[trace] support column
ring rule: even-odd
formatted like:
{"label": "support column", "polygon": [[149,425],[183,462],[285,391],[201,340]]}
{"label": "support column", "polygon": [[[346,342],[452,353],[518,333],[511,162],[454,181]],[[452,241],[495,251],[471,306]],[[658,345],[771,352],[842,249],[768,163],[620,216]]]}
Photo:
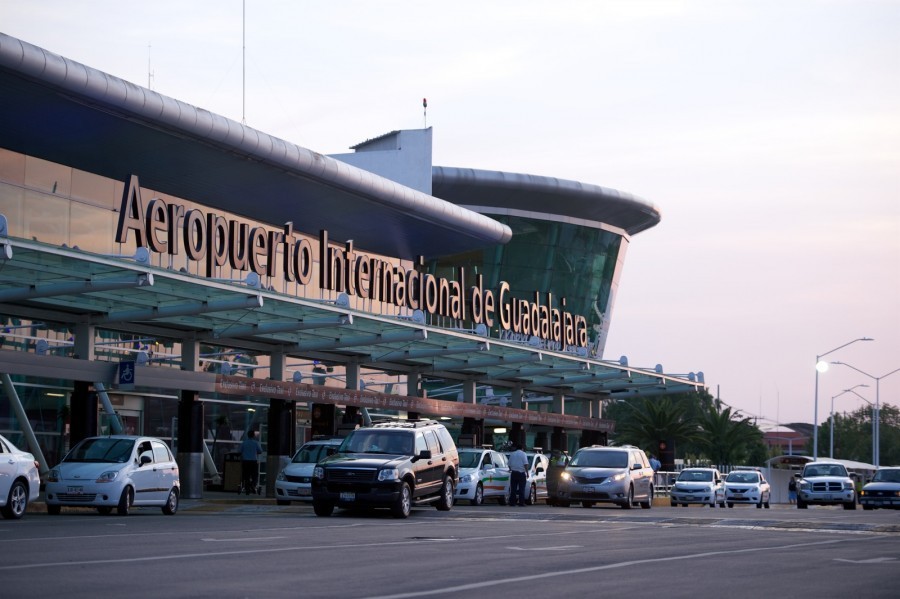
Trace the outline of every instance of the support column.
{"label": "support column", "polygon": [[[181,486],[181,497],[190,499],[202,497],[203,483],[204,410],[203,405],[198,399],[198,392],[190,390],[181,390],[178,408],[177,460],[179,467]],[[194,372],[199,369],[199,342],[185,341],[182,347],[181,370]]]}
{"label": "support column", "polygon": [[[266,496],[275,498],[275,482],[277,474],[289,463],[295,447],[295,402],[270,397],[267,418]],[[275,352],[270,357],[270,380],[281,381],[285,379],[285,355],[281,352]]]}
{"label": "support column", "polygon": [[525,424],[518,422],[513,422],[510,430],[509,439],[513,444],[519,444],[522,448],[526,447],[526,435]]}
{"label": "support column", "polygon": [[[342,435],[347,434],[358,426],[361,426],[363,422],[362,414],[359,406],[350,405],[346,405],[344,413],[339,426]],[[360,390],[360,363],[351,361],[346,364],[345,371],[345,388],[349,390]]]}
{"label": "support column", "polygon": [[[420,382],[421,377],[419,373],[411,372],[407,374],[407,396],[418,397],[423,397],[423,390],[421,389]],[[409,412],[407,416],[409,420],[418,420],[421,415],[417,412]]]}
{"label": "support column", "polygon": [[562,451],[568,451],[568,441],[565,429],[558,427],[554,427],[551,437],[551,451],[555,450]]}
{"label": "support column", "polygon": [[82,439],[96,435],[98,428],[98,398],[96,392],[91,390],[91,383],[84,381],[74,381],[70,401],[70,424],[69,447],[65,447],[61,455]]}

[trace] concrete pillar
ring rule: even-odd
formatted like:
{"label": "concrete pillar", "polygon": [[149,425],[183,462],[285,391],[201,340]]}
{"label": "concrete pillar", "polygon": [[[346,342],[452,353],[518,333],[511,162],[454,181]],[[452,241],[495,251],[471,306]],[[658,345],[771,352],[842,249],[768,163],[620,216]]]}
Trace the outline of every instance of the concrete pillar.
{"label": "concrete pillar", "polygon": [[[177,461],[179,466],[181,489],[181,497],[190,499],[202,497],[203,481],[204,408],[198,397],[198,393],[190,390],[181,390],[178,408]],[[199,342],[184,341],[182,345],[181,370],[195,372],[199,369]]]}
{"label": "concrete pillar", "polygon": [[[418,397],[423,396],[423,391],[420,384],[421,380],[420,374],[412,372],[407,375],[407,396]],[[418,420],[421,415],[417,412],[409,412],[407,416],[409,420]]]}
{"label": "concrete pillar", "polygon": [[74,381],[70,401],[70,426],[69,447],[73,446],[82,439],[96,435],[98,430],[98,396],[91,388],[92,383],[84,381]]}
{"label": "concrete pillar", "polygon": [[[295,449],[295,402],[270,397],[267,418],[266,497],[275,497],[275,482],[277,474],[288,464]],[[285,355],[280,352],[274,352],[270,357],[270,379],[278,381],[284,380],[285,374]]]}

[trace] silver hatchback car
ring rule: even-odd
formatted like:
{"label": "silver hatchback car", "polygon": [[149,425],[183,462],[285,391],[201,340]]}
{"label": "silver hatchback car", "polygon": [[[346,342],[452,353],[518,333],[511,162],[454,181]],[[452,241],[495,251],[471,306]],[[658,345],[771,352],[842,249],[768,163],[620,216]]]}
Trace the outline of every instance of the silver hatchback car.
{"label": "silver hatchback car", "polygon": [[605,446],[592,446],[579,449],[561,475],[557,491],[557,505],[568,506],[571,502],[580,501],[583,507],[590,507],[599,502],[614,503],[625,509],[630,509],[636,501],[644,509],[652,508],[653,492],[653,471],[645,453],[641,449],[630,446],[611,447]]}

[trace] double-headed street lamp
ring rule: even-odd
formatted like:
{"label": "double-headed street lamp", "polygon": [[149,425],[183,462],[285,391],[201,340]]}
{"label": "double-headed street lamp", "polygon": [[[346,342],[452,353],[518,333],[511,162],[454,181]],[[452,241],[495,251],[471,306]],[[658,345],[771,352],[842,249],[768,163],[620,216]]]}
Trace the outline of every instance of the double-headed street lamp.
{"label": "double-headed street lamp", "polygon": [[846,366],[876,381],[876,400],[873,412],[873,463],[876,467],[880,467],[880,380],[900,371],[900,367],[879,377],[867,373],[849,364],[842,362],[831,362],[834,364],[838,364]]}
{"label": "double-headed street lamp", "polygon": [[836,351],[859,341],[872,341],[873,339],[866,337],[858,338],[839,346],[820,355],[816,355],[816,362],[815,367],[816,371],[815,386],[814,415],[813,453],[814,459],[818,459],[818,390],[819,386],[818,381],[819,373],[827,371],[828,367],[828,363],[820,359]]}
{"label": "double-headed street lamp", "polygon": [[847,393],[855,393],[854,389],[861,387],[869,387],[865,384],[859,384],[844,390],[831,398],[830,434],[830,443],[829,458],[833,459],[834,455],[834,400],[839,397]]}

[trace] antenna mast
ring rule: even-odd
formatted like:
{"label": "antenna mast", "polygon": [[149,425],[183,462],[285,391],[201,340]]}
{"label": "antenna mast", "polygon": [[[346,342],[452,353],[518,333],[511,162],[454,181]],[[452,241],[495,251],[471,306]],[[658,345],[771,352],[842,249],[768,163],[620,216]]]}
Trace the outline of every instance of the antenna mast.
{"label": "antenna mast", "polygon": [[148,43],[148,89],[152,89],[152,85],[153,73],[151,65],[151,51],[152,45]]}
{"label": "antenna mast", "polygon": [[423,112],[424,128],[427,129],[427,98],[423,98],[422,102],[423,108]]}

